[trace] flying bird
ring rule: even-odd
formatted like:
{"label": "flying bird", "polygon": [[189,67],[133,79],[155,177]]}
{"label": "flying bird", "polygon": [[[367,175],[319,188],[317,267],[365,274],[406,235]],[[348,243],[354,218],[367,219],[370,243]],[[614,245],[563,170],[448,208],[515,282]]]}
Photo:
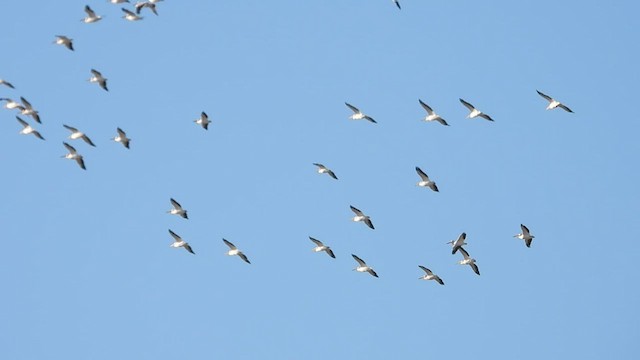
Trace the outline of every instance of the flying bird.
{"label": "flying bird", "polygon": [[129,21],[136,21],[141,20],[144,18],[125,8],[121,8],[121,10],[126,14],[122,16],[124,17],[123,18]]}
{"label": "flying bird", "polygon": [[223,238],[223,241],[230,249],[226,254],[230,256],[234,256],[235,255],[239,256],[242,260],[249,264],[251,264],[250,262],[244,253],[239,250],[234,244]]}
{"label": "flying bird", "polygon": [[91,73],[94,75],[87,81],[94,83],[98,83],[102,89],[103,88],[106,91],[108,91],[107,84],[107,79],[103,77],[103,75],[98,71],[94,69],[91,69]]}
{"label": "flying bird", "polygon": [[349,119],[356,120],[366,119],[367,120],[373,123],[377,123],[374,119],[367,115],[363,113],[357,108],[345,102],[345,105],[351,109],[353,113],[353,114],[349,116]]}
{"label": "flying bird", "polygon": [[309,236],[309,239],[317,245],[313,249],[313,251],[316,252],[325,251],[330,257],[335,258],[335,256],[331,248],[323,244],[321,241]]}
{"label": "flying bird", "polygon": [[533,239],[536,236],[531,235],[529,229],[524,225],[522,224],[520,225],[522,233],[520,233],[513,236],[519,239],[524,240],[527,247],[530,247]]}
{"label": "flying bird", "polygon": [[131,1],[127,0],[109,0],[110,3],[115,4],[129,3]]}
{"label": "flying bird", "polygon": [[80,131],[76,128],[63,124],[64,125],[62,126],[72,132],[71,133],[68,138],[72,140],[81,139],[91,146],[95,147],[95,145],[87,135]]}
{"label": "flying bird", "polygon": [[466,237],[466,233],[464,232],[455,240],[453,240],[446,243],[448,244],[452,244],[452,254],[455,254],[458,250],[462,248],[463,245],[467,245],[466,241],[465,243]]}
{"label": "flying bird", "polygon": [[80,167],[84,170],[86,170],[85,164],[84,163],[83,156],[78,153],[74,147],[65,142],[62,143],[69,152],[61,157],[71,160],[75,160]]}
{"label": "flying bird", "polygon": [[352,270],[359,272],[367,272],[373,276],[378,277],[377,273],[375,272],[373,268],[369,266],[361,259],[357,256],[353,254],[351,255],[358,264],[358,266]]}
{"label": "flying bird", "polygon": [[467,117],[468,118],[473,118],[478,117],[478,116],[490,121],[494,121],[490,116],[482,112],[477,109],[471,104],[460,98],[460,102],[466,107],[470,110],[470,112]]}
{"label": "flying bird", "polygon": [[421,100],[419,98],[419,102],[422,107],[427,111],[427,116],[423,119],[425,122],[429,122],[436,121],[442,124],[442,125],[449,126],[448,124],[441,116],[434,112],[432,108]]}
{"label": "flying bird", "polygon": [[134,5],[137,14],[140,14],[141,10],[145,7],[146,7],[152,11],[157,17],[158,14],[156,8],[156,4],[159,0],[148,0],[150,1],[142,2],[138,2]]}
{"label": "flying bird", "polygon": [[118,127],[117,130],[118,135],[116,137],[112,138],[113,141],[121,143],[125,148],[129,149],[131,139],[127,138],[126,134],[123,130]]}
{"label": "flying bird", "polygon": [[4,108],[9,109],[15,109],[17,108],[19,109],[23,106],[18,102],[14,101],[13,99],[7,98],[0,98],[0,101],[5,101],[5,103]]}
{"label": "flying bird", "polygon": [[419,278],[419,279],[426,280],[433,280],[437,281],[440,285],[444,285],[444,283],[442,279],[438,276],[434,274],[431,270],[421,265],[417,266],[423,270],[426,274],[420,277]]}
{"label": "flying bird", "polygon": [[547,95],[537,90],[536,90],[538,94],[549,102],[548,107],[547,105],[546,110],[551,110],[556,108],[559,107],[568,112],[573,113],[573,111],[569,108],[563,104]]}
{"label": "flying bird", "polygon": [[180,216],[185,219],[188,219],[187,210],[183,209],[181,205],[175,200],[173,198],[169,198],[173,208],[171,209],[166,212],[172,215],[176,215]]}
{"label": "flying bird", "polygon": [[458,262],[461,265],[469,265],[477,275],[481,275],[480,274],[479,270],[476,264],[476,260],[470,257],[468,253],[464,248],[460,247],[460,251],[463,255],[464,259]]}
{"label": "flying bird", "polygon": [[352,221],[357,222],[364,222],[369,228],[374,229],[374,227],[369,216],[365,215],[363,212],[356,208],[352,206],[350,206],[351,210],[357,215],[352,218]]}
{"label": "flying bird", "polygon": [[400,4],[398,0],[391,0],[394,2],[398,9],[402,9],[401,8]]}
{"label": "flying bird", "polygon": [[72,51],[74,51],[73,44],[73,39],[67,37],[62,35],[56,35],[56,39],[54,42],[55,44],[64,46],[68,49]]}
{"label": "flying bird", "polygon": [[9,82],[5,80],[1,79],[0,80],[0,85],[4,85],[12,89],[15,89],[15,87]]}
{"label": "flying bird", "polygon": [[25,135],[32,134],[38,138],[42,140],[45,140],[40,133],[30,126],[27,122],[20,118],[21,117],[15,116],[18,121],[23,127],[23,129],[18,133]]}
{"label": "flying bird", "polygon": [[325,174],[327,174],[334,179],[338,179],[333,171],[321,164],[317,163],[313,163],[317,168],[318,166],[317,172],[321,174],[327,173]]}
{"label": "flying bird", "polygon": [[21,114],[27,116],[31,116],[36,122],[41,123],[41,121],[38,112],[33,107],[24,97],[20,97],[20,99],[22,103],[23,104],[17,107],[21,112]]}
{"label": "flying bird", "polygon": [[422,187],[428,187],[432,190],[436,192],[439,192],[438,188],[435,182],[429,179],[428,175],[418,167],[416,165],[415,169],[421,179],[416,185]]}
{"label": "flying bird", "polygon": [[182,247],[192,254],[195,254],[189,244],[185,241],[178,235],[171,230],[170,229],[168,230],[170,234],[174,239],[174,242],[169,246],[176,248]]}
{"label": "flying bird", "polygon": [[85,23],[93,23],[98,21],[102,19],[102,17],[96,14],[89,6],[90,5],[86,5],[84,9],[85,13],[86,11],[87,16],[81,20]]}
{"label": "flying bird", "polygon": [[208,126],[211,122],[209,119],[208,115],[203,111],[202,110],[201,115],[198,119],[194,120],[195,123],[199,125],[206,130],[208,130]]}

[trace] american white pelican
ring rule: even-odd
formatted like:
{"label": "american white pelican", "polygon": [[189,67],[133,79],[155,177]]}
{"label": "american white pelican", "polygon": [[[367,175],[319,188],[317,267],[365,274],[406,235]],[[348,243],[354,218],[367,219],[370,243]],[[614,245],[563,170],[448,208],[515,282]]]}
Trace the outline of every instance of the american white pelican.
{"label": "american white pelican", "polygon": [[317,163],[312,163],[318,168],[317,171],[318,173],[322,174],[326,173],[327,174],[334,179],[338,179],[333,171],[321,164]]}
{"label": "american white pelican", "polygon": [[146,7],[152,11],[157,17],[158,14],[156,8],[156,3],[159,1],[155,0],[151,1],[151,0],[150,1],[142,2],[138,2],[134,5],[137,14],[140,14],[141,10],[145,7]]}
{"label": "american white pelican", "polygon": [[170,229],[168,230],[170,234],[174,239],[174,242],[169,246],[176,248],[182,247],[192,254],[195,254],[189,244],[185,241],[178,235],[171,230]]}
{"label": "american white pelican", "polygon": [[171,209],[166,212],[172,215],[176,215],[180,216],[185,219],[188,219],[187,210],[183,209],[181,205],[175,200],[173,198],[169,198],[173,208]]}
{"label": "american white pelican", "polygon": [[199,125],[206,130],[208,130],[208,126],[211,122],[209,119],[208,115],[203,111],[202,110],[201,115],[198,119],[194,120],[195,123]]}
{"label": "american white pelican", "polygon": [[87,81],[94,83],[98,83],[102,89],[103,88],[106,91],[108,91],[107,84],[107,78],[103,77],[103,75],[98,71],[94,69],[91,69],[91,73],[94,75]]}
{"label": "american white pelican", "polygon": [[530,247],[533,239],[536,236],[531,235],[529,229],[524,225],[522,224],[520,225],[522,233],[520,233],[513,236],[519,239],[524,240],[527,247]]}
{"label": "american white pelican", "polygon": [[464,259],[458,262],[461,265],[469,265],[477,275],[481,275],[480,274],[479,270],[476,264],[476,260],[470,257],[468,253],[464,248],[460,247],[460,251],[463,255]]}
{"label": "american white pelican", "polygon": [[452,244],[452,254],[455,254],[458,250],[462,248],[463,245],[467,245],[466,241],[465,243],[466,237],[466,233],[464,232],[455,240],[453,240],[446,243],[448,244]]}
{"label": "american white pelican", "polygon": [[573,113],[573,111],[569,108],[563,104],[547,95],[537,90],[536,90],[538,94],[549,102],[548,106],[546,108],[547,110],[551,110],[556,108],[559,107],[568,112]]}
{"label": "american white pelican", "polygon": [[4,108],[9,109],[14,109],[18,108],[19,109],[22,107],[20,103],[13,100],[14,99],[6,98],[0,98],[0,101],[5,101],[5,103]]}
{"label": "american white pelican", "polygon": [[439,192],[438,188],[435,182],[429,179],[428,175],[424,172],[418,167],[416,165],[415,169],[421,179],[416,185],[422,187],[428,187],[432,190],[436,192]]}
{"label": "american white pelican", "polygon": [[374,269],[369,266],[361,259],[357,256],[353,254],[351,255],[358,264],[357,268],[352,269],[358,272],[367,272],[373,276],[378,278],[378,276],[374,270]]}
{"label": "american white pelican", "polygon": [[15,89],[15,87],[9,82],[5,80],[1,79],[0,80],[0,85],[4,85],[12,89]]}
{"label": "american white pelican", "polygon": [[419,98],[419,102],[422,107],[427,111],[427,115],[423,120],[426,122],[436,121],[442,124],[442,125],[449,126],[448,124],[441,116],[434,112],[432,108],[421,100]]}
{"label": "american white pelican", "polygon": [[127,0],[107,0],[112,4],[117,4],[128,3],[131,1]]}
{"label": "american white pelican", "polygon": [[71,133],[68,138],[72,140],[81,139],[91,146],[95,147],[95,145],[87,135],[80,131],[76,128],[63,124],[63,128],[64,127],[70,131],[71,131]]}
{"label": "american white pelican", "polygon": [[98,21],[102,19],[102,17],[96,14],[89,6],[90,5],[86,5],[84,9],[87,15],[86,17],[81,20],[85,23],[93,23]]}
{"label": "american white pelican", "polygon": [[367,120],[373,123],[377,123],[374,119],[367,115],[363,113],[357,108],[345,102],[345,105],[351,109],[353,113],[353,114],[349,116],[349,119],[356,120],[366,119]]}
{"label": "american white pelican", "polygon": [[123,130],[118,127],[117,130],[118,135],[116,137],[112,138],[113,141],[121,143],[125,148],[129,149],[131,139],[128,138]]}
{"label": "american white pelican", "polygon": [[73,39],[67,37],[63,35],[56,35],[56,39],[54,42],[55,44],[64,46],[68,49],[72,51],[74,51],[73,44]]}
{"label": "american white pelican", "polygon": [[22,103],[23,104],[17,107],[21,112],[21,114],[27,116],[31,116],[36,122],[41,123],[41,121],[38,112],[33,107],[24,97],[20,97],[20,99]]}
{"label": "american white pelican", "polygon": [[352,206],[350,206],[351,210],[357,215],[352,218],[352,221],[357,222],[364,222],[369,228],[374,229],[374,227],[371,221],[369,216],[365,215],[363,212],[356,208]]}
{"label": "american white pelican", "polygon": [[478,117],[478,116],[490,121],[494,121],[490,116],[482,112],[477,109],[471,104],[460,98],[460,102],[466,107],[470,110],[470,112],[467,117],[468,118],[473,118]]}
{"label": "american white pelican", "polygon": [[121,8],[121,10],[126,14],[122,16],[124,17],[123,18],[129,21],[136,21],[141,20],[144,18],[125,8]]}
{"label": "american white pelican", "polygon": [[27,122],[20,118],[21,117],[15,116],[18,121],[23,127],[23,129],[18,133],[25,135],[32,134],[38,138],[42,140],[45,140],[40,133],[30,126]]}
{"label": "american white pelican", "polygon": [[86,170],[85,164],[84,163],[83,156],[78,153],[74,147],[65,142],[63,142],[63,144],[69,152],[65,155],[61,156],[63,157],[70,160],[75,160],[80,167],[84,170]]}
{"label": "american white pelican", "polygon": [[335,256],[331,248],[323,244],[321,241],[309,236],[309,239],[317,245],[313,249],[313,251],[316,252],[325,251],[330,257],[335,258]]}
{"label": "american white pelican", "polygon": [[230,256],[234,256],[235,255],[239,256],[242,260],[249,264],[250,264],[250,262],[244,253],[239,250],[234,244],[223,238],[223,241],[230,249],[226,254]]}
{"label": "american white pelican", "polygon": [[434,274],[431,270],[419,264],[419,268],[423,270],[426,274],[420,277],[419,278],[419,279],[426,280],[433,280],[437,281],[440,285],[444,285],[444,283],[442,279],[438,276]]}

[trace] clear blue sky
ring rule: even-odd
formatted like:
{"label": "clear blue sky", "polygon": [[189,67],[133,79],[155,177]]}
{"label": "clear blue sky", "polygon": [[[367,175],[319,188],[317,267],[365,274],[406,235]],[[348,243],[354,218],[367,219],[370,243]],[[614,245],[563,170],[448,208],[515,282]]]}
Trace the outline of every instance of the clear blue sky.
{"label": "clear blue sky", "polygon": [[[388,0],[308,1],[164,1],[158,5],[159,17],[144,10],[144,20],[133,24],[122,19],[121,4],[75,1],[4,1],[0,18],[2,26],[0,77],[14,83],[16,90],[0,86],[0,97],[27,98],[41,114],[44,141],[20,134],[14,110],[0,109],[0,154],[3,194],[2,216],[0,356],[4,359],[432,359],[471,356],[475,359],[631,358],[640,351],[638,272],[639,243],[638,142],[638,1],[446,1],[402,0],[400,11]],[[464,232],[482,275],[476,276],[445,243]],[[423,122],[418,97],[432,106],[451,126]],[[63,158],[67,140],[85,157],[87,172]],[[379,124],[349,120],[345,100],[374,117]],[[469,101],[496,120],[468,119],[459,98]],[[441,192],[416,187],[418,165],[436,181]],[[371,216],[376,230],[350,221],[352,204]],[[333,247],[337,259],[311,252],[310,235]],[[535,93],[538,88],[576,111],[545,110],[547,102]],[[353,252],[374,267],[380,278],[354,272]],[[252,264],[227,256],[223,236],[245,251]],[[190,243],[197,255],[171,248],[170,228]],[[69,139],[64,123],[86,132],[98,147]],[[86,81],[93,67],[108,77],[109,93]],[[172,196],[189,211],[189,221],[167,214]],[[536,237],[530,249],[514,237],[524,222]],[[105,18],[96,24],[80,23],[86,3]],[[420,264],[442,276],[446,286],[421,280]],[[133,139],[129,151],[111,140],[119,126]],[[52,43],[56,34],[74,38],[75,53]],[[207,132],[192,122],[205,110],[213,122]],[[314,161],[335,170],[338,181],[315,172]]]}

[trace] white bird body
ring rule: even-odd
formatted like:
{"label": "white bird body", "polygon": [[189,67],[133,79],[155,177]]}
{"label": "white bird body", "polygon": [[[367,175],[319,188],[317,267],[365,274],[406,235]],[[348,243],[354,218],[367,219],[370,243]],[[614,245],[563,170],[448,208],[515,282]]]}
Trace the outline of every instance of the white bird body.
{"label": "white bird body", "polygon": [[365,215],[363,212],[356,208],[350,205],[350,209],[356,214],[353,218],[352,216],[352,221],[357,222],[364,222],[369,228],[374,229],[375,229],[369,216]]}
{"label": "white bird body", "polygon": [[536,90],[538,94],[549,102],[548,107],[547,105],[546,110],[551,110],[556,108],[559,107],[568,112],[573,113],[573,111],[569,108],[560,102],[545,94],[537,90]]}
{"label": "white bird body", "polygon": [[525,225],[521,224],[521,229],[522,233],[520,233],[513,236],[519,239],[524,240],[527,247],[530,247],[533,239],[536,237],[532,235],[531,235],[529,230]]}
{"label": "white bird body", "polygon": [[327,246],[321,242],[321,241],[309,236],[309,239],[317,245],[312,249],[314,252],[318,252],[325,251],[330,257],[335,258],[335,255],[329,246]]}
{"label": "white bird body", "polygon": [[76,128],[63,124],[63,128],[64,127],[70,131],[71,131],[71,133],[68,138],[72,140],[82,139],[84,141],[91,146],[95,146],[95,145],[87,135]]}
{"label": "white bird body", "polygon": [[203,111],[202,110],[201,115],[198,119],[194,120],[195,123],[199,125],[206,130],[208,130],[208,126],[211,122],[209,119],[208,115]]}
{"label": "white bird body", "polygon": [[436,275],[429,269],[423,266],[419,265],[419,268],[422,269],[425,273],[426,274],[418,278],[424,280],[434,280],[438,282],[439,284],[444,285],[444,283],[440,277]]}
{"label": "white bird body", "polygon": [[5,101],[4,107],[7,109],[13,109],[20,108],[21,106],[21,104],[9,98],[0,98],[0,100]]}
{"label": "white bird body", "polygon": [[476,108],[471,104],[460,98],[459,101],[466,107],[470,110],[470,112],[467,117],[468,118],[482,117],[483,118],[490,121],[494,121],[490,116],[482,112]]}
{"label": "white bird body", "polygon": [[42,140],[45,140],[40,133],[30,126],[27,122],[20,118],[21,117],[15,116],[18,121],[23,127],[23,128],[19,133],[23,135],[27,135],[32,134],[38,138]]}
{"label": "white bird body", "polygon": [[476,260],[470,257],[468,253],[464,248],[460,247],[460,251],[465,259],[459,261],[458,263],[461,265],[469,265],[477,275],[481,275],[480,274],[479,270],[476,264]]}
{"label": "white bird body", "polygon": [[17,106],[16,108],[20,110],[21,114],[27,116],[31,116],[36,122],[41,123],[41,122],[38,111],[36,111],[33,107],[24,97],[20,97],[21,102],[22,104]]}
{"label": "white bird body", "polygon": [[356,120],[360,120],[365,119],[373,123],[377,123],[374,119],[367,115],[363,113],[357,108],[354,106],[350,104],[345,102],[345,105],[351,109],[353,113],[353,114],[349,116],[349,119]]}
{"label": "white bird body", "polygon": [[121,10],[126,14],[122,16],[124,17],[123,18],[129,21],[136,21],[141,20],[144,18],[125,8],[121,8]]}
{"label": "white bird body", "polygon": [[189,219],[188,218],[187,210],[183,209],[181,205],[177,201],[170,197],[170,201],[172,205],[172,209],[171,209],[166,212],[172,215],[176,215],[181,217],[185,219]]}
{"label": "white bird body", "polygon": [[178,235],[171,230],[170,229],[168,230],[170,234],[174,239],[174,241],[171,245],[170,243],[170,247],[177,248],[183,247],[184,249],[193,254],[195,254],[195,253],[187,242],[185,241]]}
{"label": "white bird body", "polygon": [[427,174],[418,167],[416,165],[415,169],[421,179],[421,181],[417,182],[416,185],[420,187],[428,187],[432,190],[436,192],[440,192],[435,182],[430,179]]}
{"label": "white bird body", "polygon": [[88,81],[93,83],[97,83],[102,88],[106,91],[108,91],[107,84],[107,78],[106,78],[98,71],[94,69],[91,69],[92,76]]}
{"label": "white bird body", "polygon": [[375,277],[378,277],[377,273],[375,272],[373,268],[369,266],[361,259],[357,256],[353,254],[351,255],[358,264],[358,266],[352,270],[359,272],[367,272],[371,275]]}
{"label": "white bird body", "polygon": [[54,42],[55,44],[64,46],[68,49],[72,51],[74,51],[73,44],[73,39],[67,37],[62,35],[56,35],[56,39]]}
{"label": "white bird body", "polygon": [[85,23],[94,23],[102,19],[102,17],[96,14],[89,6],[90,5],[86,5],[84,9],[84,10],[87,14],[87,16],[81,20]]}
{"label": "white bird body", "polygon": [[443,125],[448,126],[448,123],[429,106],[420,99],[419,98],[419,102],[425,111],[427,111],[427,116],[422,120],[426,122],[431,122],[436,121],[442,124]]}
{"label": "white bird body", "polygon": [[129,149],[131,139],[128,138],[123,130],[118,127],[117,130],[118,135],[111,139],[122,144],[125,148]]}
{"label": "white bird body", "polygon": [[464,232],[459,235],[459,237],[455,240],[453,240],[446,243],[448,244],[452,244],[452,254],[454,254],[465,245],[467,245],[466,241],[465,243],[466,237],[466,233]]}
{"label": "white bird body", "polygon": [[237,248],[234,244],[223,238],[223,242],[231,249],[225,253],[227,254],[225,255],[232,256],[238,256],[244,261],[249,264],[251,264],[250,262],[244,253]]}
{"label": "white bird body", "polygon": [[319,163],[313,163],[317,168],[317,172],[320,174],[327,174],[334,179],[338,179],[334,172],[330,169]]}
{"label": "white bird body", "polygon": [[84,170],[86,170],[85,164],[84,163],[83,156],[78,153],[75,148],[65,142],[62,143],[69,152],[66,154],[61,157],[63,157],[70,160],[75,160],[80,167]]}

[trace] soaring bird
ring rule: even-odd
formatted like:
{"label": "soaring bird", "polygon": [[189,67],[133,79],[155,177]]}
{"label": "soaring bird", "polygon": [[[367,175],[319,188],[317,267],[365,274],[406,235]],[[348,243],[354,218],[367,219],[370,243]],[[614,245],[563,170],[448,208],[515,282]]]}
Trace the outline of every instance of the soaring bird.
{"label": "soaring bird", "polygon": [[194,120],[195,123],[199,125],[206,130],[208,130],[208,126],[211,122],[209,119],[208,115],[203,111],[202,111],[200,116],[198,119]]}
{"label": "soaring bird", "polygon": [[91,146],[95,147],[95,145],[88,136],[84,133],[78,130],[77,128],[63,124],[63,128],[64,127],[70,131],[71,131],[71,133],[68,138],[72,140],[81,139]]}
{"label": "soaring bird", "polygon": [[464,259],[458,262],[461,265],[469,265],[477,275],[481,275],[480,274],[479,270],[476,264],[476,260],[470,257],[468,253],[464,248],[460,247],[460,251],[463,255]]}
{"label": "soaring bird", "polygon": [[25,135],[32,134],[38,138],[42,140],[45,140],[40,133],[30,126],[27,122],[20,118],[21,117],[15,116],[18,121],[23,127],[23,129],[18,133]]}
{"label": "soaring bird", "polygon": [[85,164],[84,163],[83,156],[78,153],[74,147],[65,142],[63,142],[64,147],[70,152],[65,155],[61,156],[63,157],[70,160],[75,160],[80,167],[84,170],[86,170]]}
{"label": "soaring bird", "polygon": [[439,192],[438,188],[435,182],[431,180],[430,179],[427,174],[418,167],[416,165],[415,169],[421,179],[416,185],[422,187],[428,187],[432,190],[436,192]]}
{"label": "soaring bird", "polygon": [[87,15],[86,17],[81,20],[85,23],[93,23],[98,21],[102,19],[102,17],[96,14],[89,6],[90,5],[86,5],[84,9]]}
{"label": "soaring bird", "polygon": [[471,104],[460,98],[460,102],[466,107],[470,110],[470,112],[467,117],[468,118],[473,118],[478,117],[478,116],[490,121],[494,121],[490,116],[482,112],[477,109]]}
{"label": "soaring bird", "polygon": [[536,236],[531,235],[529,229],[524,225],[522,224],[520,225],[522,233],[520,233],[513,236],[519,239],[524,240],[527,247],[530,247],[533,239]]}
{"label": "soaring bird", "polygon": [[421,100],[419,98],[419,102],[422,107],[427,111],[427,116],[423,119],[425,122],[429,122],[436,121],[442,124],[443,125],[448,126],[448,124],[441,116],[434,112],[432,108]]}
{"label": "soaring bird", "polygon": [[12,89],[15,89],[15,87],[9,82],[5,80],[1,79],[0,80],[0,85],[4,85]]}
{"label": "soaring bird", "polygon": [[239,256],[242,260],[249,264],[250,264],[250,262],[245,254],[238,249],[234,244],[223,238],[223,241],[230,249],[226,254],[230,256],[234,256],[235,255]]}
{"label": "soaring bird", "polygon": [[168,230],[170,234],[174,239],[174,242],[169,246],[176,248],[182,247],[192,254],[195,254],[189,244],[185,241],[178,235],[171,230],[170,229]]}
{"label": "soaring bird", "polygon": [[94,75],[87,81],[94,83],[98,83],[102,89],[103,88],[106,91],[108,91],[107,84],[107,78],[103,77],[103,75],[98,71],[94,69],[91,69],[91,73]]}
{"label": "soaring bird", "polygon": [[145,7],[146,7],[152,11],[157,17],[158,14],[156,8],[156,4],[159,0],[148,0],[150,1],[141,2],[137,2],[134,6],[137,14],[140,14],[141,10]]}
{"label": "soaring bird", "polygon": [[323,165],[319,163],[312,163],[318,168],[317,171],[318,173],[322,174],[326,173],[327,174],[334,179],[338,179],[333,171]]}
{"label": "soaring bird", "polygon": [[548,106],[546,108],[547,110],[551,110],[556,108],[559,107],[568,112],[573,113],[573,111],[569,108],[563,104],[549,96],[537,90],[536,90],[538,94],[549,102]]}
{"label": "soaring bird", "polygon": [[345,102],[345,105],[351,109],[353,113],[353,114],[349,116],[349,119],[356,120],[366,119],[367,120],[373,123],[377,123],[374,119],[367,115],[363,113],[357,108]]}
{"label": "soaring bird", "polygon": [[121,143],[125,148],[129,149],[131,139],[129,139],[126,135],[126,134],[122,129],[118,127],[117,130],[118,135],[116,137],[112,138],[113,141]]}
{"label": "soaring bird", "polygon": [[418,278],[424,280],[433,280],[437,281],[440,285],[444,285],[444,283],[442,279],[438,276],[434,274],[431,270],[419,264],[419,268],[423,270],[426,274]]}
{"label": "soaring bird", "polygon": [[313,249],[313,251],[316,252],[325,251],[330,257],[335,258],[335,256],[331,248],[322,243],[321,241],[309,236],[309,239],[317,245]]}
{"label": "soaring bird", "polygon": [[4,108],[9,109],[16,109],[16,108],[20,110],[22,107],[22,105],[14,100],[9,98],[0,98],[0,101],[5,101],[5,103]]}
{"label": "soaring bird", "polygon": [[455,240],[453,240],[446,243],[448,244],[452,244],[452,254],[455,254],[458,250],[462,248],[463,245],[467,245],[466,241],[465,243],[466,237],[466,233],[464,232],[459,235],[459,237]]}
{"label": "soaring bird", "polygon": [[40,117],[38,111],[35,110],[31,104],[24,97],[20,97],[20,98],[22,105],[21,105],[17,107],[21,112],[21,114],[27,116],[31,116],[36,122],[41,123]]}
{"label": "soaring bird", "polygon": [[398,0],[391,0],[394,2],[398,9],[402,9],[401,8],[400,4]]}
{"label": "soaring bird", "polygon": [[358,264],[358,266],[352,270],[359,272],[367,272],[373,276],[378,277],[377,273],[375,272],[373,268],[369,266],[361,259],[357,256],[353,254],[351,255]]}
{"label": "soaring bird", "polygon": [[64,46],[68,49],[72,51],[74,51],[73,44],[73,39],[67,37],[63,35],[56,35],[56,39],[54,42],[55,44]]}
{"label": "soaring bird", "polygon": [[185,219],[188,219],[187,210],[183,209],[181,205],[175,200],[173,198],[169,198],[173,208],[171,209],[166,212],[170,214],[179,216]]}
{"label": "soaring bird", "polygon": [[140,16],[133,12],[125,8],[121,8],[121,10],[126,14],[122,16],[124,17],[123,18],[129,21],[136,21],[144,19],[142,18],[144,17]]}
{"label": "soaring bird", "polygon": [[356,208],[352,206],[350,206],[351,210],[356,214],[352,219],[352,221],[357,222],[364,222],[369,228],[374,229],[374,227],[369,216],[365,215],[363,212]]}

